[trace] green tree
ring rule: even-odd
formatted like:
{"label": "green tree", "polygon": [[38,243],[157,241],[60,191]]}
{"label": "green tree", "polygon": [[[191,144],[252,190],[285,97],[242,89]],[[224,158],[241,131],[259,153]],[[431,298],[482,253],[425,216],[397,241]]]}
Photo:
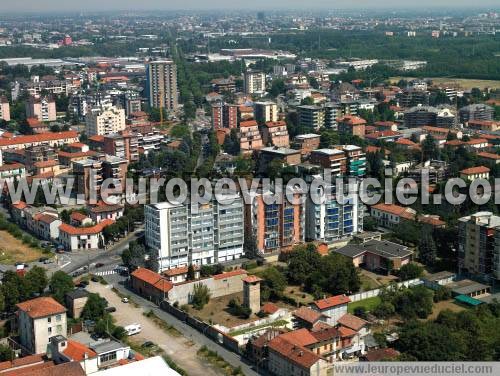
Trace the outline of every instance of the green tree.
{"label": "green tree", "polygon": [[192,304],[195,309],[200,310],[209,302],[210,298],[210,293],[209,288],[205,285],[201,283],[199,283],[194,285],[193,289],[192,300]]}
{"label": "green tree", "polygon": [[409,263],[404,265],[399,269],[398,274],[399,277],[401,281],[409,280],[414,279],[420,277],[423,273],[424,268],[414,263]]}
{"label": "green tree", "polygon": [[25,276],[26,281],[30,287],[30,290],[37,293],[42,294],[46,288],[48,284],[48,279],[46,274],[46,270],[38,266],[34,266]]}
{"label": "green tree", "polygon": [[56,271],[52,276],[49,283],[49,288],[52,295],[59,303],[64,304],[64,297],[66,293],[72,291],[74,288],[74,284],[72,279],[69,275],[62,271]]}
{"label": "green tree", "polygon": [[196,280],[195,279],[195,270],[192,264],[189,264],[187,272],[187,277],[186,277],[188,281]]}
{"label": "green tree", "polygon": [[141,244],[136,241],[129,242],[129,247],[123,251],[122,255],[122,259],[123,263],[129,270],[129,271],[133,271],[139,267],[143,266],[145,260],[146,250],[143,244]]}
{"label": "green tree", "polygon": [[294,248],[291,253],[288,262],[287,274],[289,281],[293,284],[303,285],[306,279],[313,271],[318,269],[321,262],[321,257],[313,244],[308,244],[307,246],[301,245]]}
{"label": "green tree", "polygon": [[261,275],[264,280],[262,284],[263,295],[272,298],[277,298],[281,297],[284,290],[287,285],[287,280],[285,275],[280,270],[273,266],[271,266],[264,271]]}
{"label": "green tree", "polygon": [[1,344],[0,345],[0,360],[1,362],[8,361],[12,361],[15,357],[14,351],[7,345]]}
{"label": "green tree", "polygon": [[103,317],[105,313],[105,310],[107,306],[107,301],[101,297],[97,294],[91,293],[88,297],[87,301],[82,311],[81,315],[83,319],[96,321]]}

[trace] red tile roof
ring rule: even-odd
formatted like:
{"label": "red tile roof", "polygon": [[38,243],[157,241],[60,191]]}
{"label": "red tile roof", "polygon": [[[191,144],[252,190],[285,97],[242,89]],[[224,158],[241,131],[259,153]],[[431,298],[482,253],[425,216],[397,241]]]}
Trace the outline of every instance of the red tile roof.
{"label": "red tile roof", "polygon": [[307,346],[313,344],[317,342],[316,338],[314,337],[308,329],[303,328],[289,332],[283,333],[280,337],[284,338],[289,342],[299,346]]}
{"label": "red tile roof", "polygon": [[478,156],[485,159],[498,160],[500,159],[500,155],[492,153],[486,152],[479,152],[481,153],[477,153],[477,157]]}
{"label": "red tile roof", "polygon": [[249,127],[256,126],[258,125],[256,121],[254,120],[247,120],[249,121],[244,121],[240,122],[240,128],[243,127]]}
{"label": "red tile roof", "polygon": [[74,131],[67,131],[63,132],[50,132],[34,135],[29,135],[19,136],[8,139],[0,139],[0,146],[7,146],[25,144],[33,143],[38,142],[47,142],[49,141],[60,140],[78,138],[78,132]]}
{"label": "red tile roof", "polygon": [[214,280],[217,280],[235,276],[240,275],[245,275],[247,274],[246,270],[242,269],[235,269],[235,270],[218,274],[213,276]]}
{"label": "red tile roof", "polygon": [[3,371],[11,368],[22,367],[39,363],[43,363],[45,360],[45,354],[36,354],[34,355],[29,355],[25,357],[21,358],[16,358],[11,361],[10,360],[8,361],[0,362],[0,371]]}
{"label": "red tile roof", "polygon": [[473,138],[468,141],[465,143],[471,145],[488,143],[488,140],[484,138]]}
{"label": "red tile roof", "polygon": [[368,324],[368,322],[358,317],[348,313],[347,313],[340,317],[337,321],[338,323],[348,328],[358,331]]}
{"label": "red tile roof", "polygon": [[[170,277],[179,275],[186,274],[188,271],[189,266],[182,266],[184,267],[179,267],[170,269],[163,271],[163,274]],[[195,271],[199,269],[200,268],[196,265],[193,265],[193,267]]]}
{"label": "red tile roof", "polygon": [[315,354],[311,351],[302,346],[298,346],[285,340],[281,335],[271,340],[268,345],[269,349],[278,353],[289,361],[301,367],[308,369],[321,359],[320,357]]}
{"label": "red tile roof", "polygon": [[488,167],[484,166],[475,166],[477,167],[473,167],[462,170],[460,173],[466,175],[471,175],[476,174],[489,173],[490,171],[490,169]]}
{"label": "red tile roof", "polygon": [[103,142],[104,140],[104,136],[100,135],[96,135],[89,137],[89,140],[96,142]]}
{"label": "red tile roof", "polygon": [[170,291],[173,287],[172,283],[164,278],[159,274],[152,271],[148,269],[142,268],[137,268],[131,275],[131,276],[148,284],[152,286],[161,291],[166,292]]}
{"label": "red tile roof", "polygon": [[371,206],[371,208],[398,216],[408,219],[413,219],[414,217],[414,213],[409,208],[400,206],[399,205],[391,204],[380,203],[375,205]]}
{"label": "red tile roof", "polygon": [[0,167],[0,171],[10,171],[16,169],[21,169],[26,167],[22,164],[20,163],[8,163],[10,164],[5,164],[1,166]]}
{"label": "red tile roof", "polygon": [[254,283],[262,281],[262,279],[254,275],[249,275],[241,280],[244,282],[247,283]]}
{"label": "red tile roof", "polygon": [[387,137],[392,137],[401,136],[401,133],[399,132],[394,131],[390,130],[385,130],[387,131],[379,131],[368,134],[365,135],[366,138],[373,139],[377,139]]}
{"label": "red tile roof", "polygon": [[350,125],[361,125],[366,124],[366,121],[362,118],[355,116],[345,116],[337,120],[340,122]]}
{"label": "red tile roof", "polygon": [[11,205],[17,209],[21,210],[27,207],[28,205],[23,201],[19,201],[18,203],[14,203]]}
{"label": "red tile roof", "polygon": [[67,346],[63,353],[65,355],[70,359],[74,361],[78,361],[79,362],[85,359],[85,354],[89,358],[93,358],[97,356],[96,352],[84,345],[78,342],[67,339]]}
{"label": "red tile roof", "polygon": [[306,307],[301,307],[292,313],[296,317],[311,324],[313,324],[317,321],[322,317],[322,314],[310,308]]}
{"label": "red tile roof", "polygon": [[113,219],[106,219],[93,226],[87,227],[75,227],[68,224],[64,223],[59,226],[59,230],[66,233],[70,235],[88,235],[97,234],[101,232],[106,227],[114,223]]}
{"label": "red tile roof", "polygon": [[381,349],[371,350],[366,353],[363,357],[368,361],[380,361],[386,359],[396,358],[400,354],[397,350],[390,348],[383,348]]}
{"label": "red tile roof", "polygon": [[42,214],[38,216],[37,220],[45,223],[49,224],[57,220],[58,220],[58,218],[54,216],[47,214]]}
{"label": "red tile roof", "polygon": [[343,305],[348,303],[351,301],[350,298],[345,295],[336,295],[338,296],[334,296],[327,298],[315,301],[313,304],[319,309],[322,310],[334,307],[339,305]]}
{"label": "red tile roof", "polygon": [[274,122],[266,122],[265,125],[268,128],[279,127],[286,126],[286,122],[284,121],[278,121]]}
{"label": "red tile roof", "polygon": [[405,138],[399,138],[395,143],[399,145],[414,147],[419,145],[418,144],[414,142],[409,139]]}
{"label": "red tile roof", "polygon": [[81,222],[82,221],[88,218],[85,214],[76,211],[71,213],[70,218],[73,220]]}
{"label": "red tile roof", "polygon": [[276,304],[269,302],[260,307],[262,312],[270,315],[275,313],[280,309]]}
{"label": "red tile roof", "polygon": [[18,304],[16,305],[20,311],[24,311],[32,318],[40,318],[66,312],[66,308],[59,303],[51,297],[41,297],[33,299]]}

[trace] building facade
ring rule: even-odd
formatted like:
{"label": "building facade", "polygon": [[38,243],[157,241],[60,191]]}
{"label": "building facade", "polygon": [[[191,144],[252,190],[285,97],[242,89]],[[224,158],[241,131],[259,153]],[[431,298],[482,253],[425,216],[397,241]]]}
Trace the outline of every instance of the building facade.
{"label": "building facade", "polygon": [[90,137],[96,135],[105,135],[117,133],[124,130],[126,126],[125,115],[125,110],[112,106],[104,106],[106,107],[94,108],[86,114],[86,134]]}
{"label": "building facade", "polygon": [[153,61],[147,64],[146,71],[146,92],[148,96],[150,106],[153,108],[163,108],[175,111],[178,107],[177,69],[173,61],[167,60],[161,61]]}

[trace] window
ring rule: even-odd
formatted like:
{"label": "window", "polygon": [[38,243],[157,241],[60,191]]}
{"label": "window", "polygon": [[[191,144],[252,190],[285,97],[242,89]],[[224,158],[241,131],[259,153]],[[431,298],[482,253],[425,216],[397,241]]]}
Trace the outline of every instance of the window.
{"label": "window", "polygon": [[47,319],[48,323],[51,323],[51,317],[48,317]]}
{"label": "window", "polygon": [[117,356],[116,352],[111,352],[113,353],[108,353],[100,356],[100,362],[103,363],[108,362],[114,360],[116,360]]}
{"label": "window", "polygon": [[62,316],[59,314],[57,315],[56,316],[56,320],[57,322],[61,321]]}
{"label": "window", "polygon": [[52,329],[50,326],[48,329],[48,333],[49,335],[52,334]]}

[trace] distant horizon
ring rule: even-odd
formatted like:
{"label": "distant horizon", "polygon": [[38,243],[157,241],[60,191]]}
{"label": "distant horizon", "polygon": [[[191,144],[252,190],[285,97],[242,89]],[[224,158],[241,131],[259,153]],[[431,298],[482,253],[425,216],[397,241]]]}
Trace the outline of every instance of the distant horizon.
{"label": "distant horizon", "polygon": [[421,13],[427,13],[438,10],[454,12],[458,10],[493,11],[500,10],[500,5],[498,1],[488,0],[477,0],[473,6],[468,0],[422,0],[417,3],[403,4],[396,0],[386,0],[378,3],[368,0],[357,0],[355,7],[352,1],[341,0],[335,2],[335,6],[329,0],[312,0],[306,4],[302,1],[292,0],[288,1],[282,0],[276,0],[271,2],[262,0],[255,0],[250,4],[241,0],[213,0],[210,5],[199,0],[184,0],[182,8],[176,4],[171,5],[160,0],[144,0],[140,2],[129,0],[108,0],[104,2],[97,0],[88,0],[83,4],[71,4],[71,2],[59,0],[47,0],[43,3],[33,0],[26,0],[18,3],[0,4],[0,11],[2,15],[17,14],[29,14],[33,13],[40,14],[54,13],[61,14],[89,12],[90,13],[129,12],[133,11],[138,12],[166,11],[171,12],[194,12],[243,11],[247,12],[270,11],[308,11],[312,12],[328,10],[333,11],[358,11],[369,10],[392,11],[417,10]]}

